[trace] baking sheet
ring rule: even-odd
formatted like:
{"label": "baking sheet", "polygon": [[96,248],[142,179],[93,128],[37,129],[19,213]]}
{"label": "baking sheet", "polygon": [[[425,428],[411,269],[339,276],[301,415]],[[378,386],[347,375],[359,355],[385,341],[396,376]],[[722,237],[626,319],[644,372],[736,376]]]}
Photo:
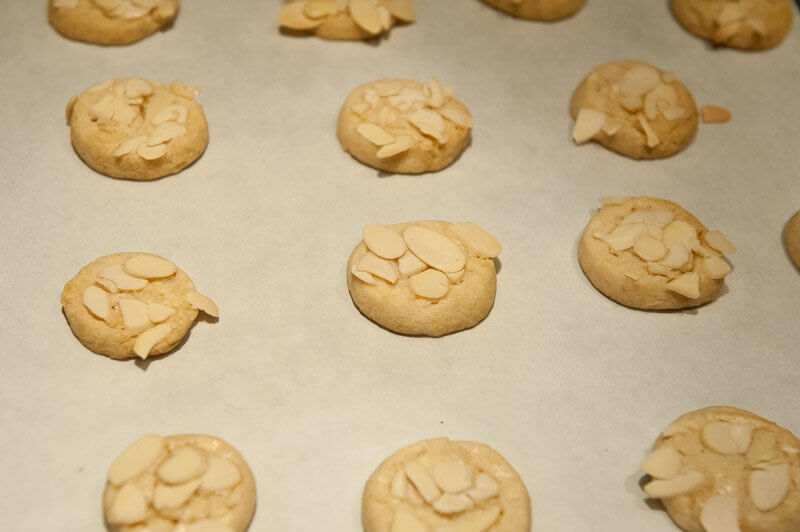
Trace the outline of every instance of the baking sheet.
{"label": "baking sheet", "polygon": [[[0,322],[3,375],[0,390],[0,522],[10,531],[102,531],[100,499],[108,464],[126,445],[144,433],[204,432],[225,438],[245,455],[256,476],[259,502],[251,531],[360,531],[360,499],[363,482],[382,459],[401,446],[437,435],[482,441],[496,447],[519,471],[532,495],[534,531],[675,531],[665,512],[647,507],[638,485],[638,465],[661,428],[685,411],[719,403],[748,408],[800,434],[797,317],[800,306],[800,275],[785,255],[780,236],[785,222],[800,206],[800,156],[797,138],[800,37],[796,28],[780,47],[764,54],[711,49],[676,25],[665,2],[591,0],[578,16],[552,25],[514,20],[474,0],[418,1],[418,23],[396,29],[379,45],[283,36],[274,28],[279,2],[188,0],[173,28],[130,47],[106,48],[67,41],[47,26],[43,2],[4,2],[0,10],[0,119],[0,215],[4,305]],[[364,225],[424,219],[475,220],[504,243],[496,304],[486,321],[474,329],[439,339],[397,337],[359,315],[346,292],[344,264]],[[702,309],[674,313],[638,312],[618,306],[593,290],[577,264],[576,241],[599,197],[617,194],[647,194],[677,200],[710,227],[723,230],[739,248],[725,295]],[[121,250],[146,250],[167,256],[192,276],[199,290],[215,299],[223,315],[217,324],[199,322],[178,352],[142,365],[92,355],[73,337],[59,308],[60,289],[81,266],[99,256]],[[71,95],[98,81],[127,75],[198,84],[211,130],[209,150],[194,166],[177,175],[148,184],[103,178],[84,165],[71,149],[62,111]],[[699,101],[727,106],[735,117],[728,125],[703,126],[687,151],[663,161],[634,162],[593,145],[576,148],[570,140],[569,95],[580,79],[598,63],[615,58],[639,58],[675,72]],[[333,131],[339,106],[352,87],[374,78],[397,76],[424,80],[433,74],[454,87],[475,118],[474,142],[454,166],[434,175],[383,177],[341,151]]]}

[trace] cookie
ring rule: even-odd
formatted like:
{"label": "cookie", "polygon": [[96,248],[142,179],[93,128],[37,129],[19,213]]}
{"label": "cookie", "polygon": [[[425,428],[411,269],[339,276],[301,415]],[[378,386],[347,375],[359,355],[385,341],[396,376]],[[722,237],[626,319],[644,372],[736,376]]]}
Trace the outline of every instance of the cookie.
{"label": "cookie", "polygon": [[789,32],[792,24],[792,16],[793,8],[791,0],[671,0],[671,7],[674,15],[682,26],[692,33],[717,45],[743,49],[766,49],[778,45]]}
{"label": "cookie", "polygon": [[790,532],[800,530],[800,441],[791,433],[772,422],[747,411],[725,406],[714,406],[685,414],[676,420],[661,433],[653,448],[653,452],[643,461],[642,470],[650,477],[643,489],[651,497],[661,499],[673,521],[684,530],[692,532]]}
{"label": "cookie", "polygon": [[516,471],[497,451],[481,443],[438,438],[419,442],[399,450],[381,463],[367,480],[362,499],[362,519],[365,532],[424,532],[428,531],[477,532],[529,532],[531,525],[530,499],[526,487]]}
{"label": "cookie", "polygon": [[440,221],[420,221],[393,225],[368,225],[362,230],[363,239],[352,252],[347,265],[347,284],[354,303],[364,315],[381,326],[397,333],[436,337],[472,327],[484,319],[492,308],[496,291],[496,272],[493,258],[499,255],[501,246],[491,235],[471,222],[452,223]]}
{"label": "cookie", "polygon": [[348,96],[340,112],[337,127],[337,136],[344,150],[364,164],[386,172],[412,174],[437,171],[451,164],[468,145],[471,137],[472,119],[469,111],[464,104],[452,96],[452,90],[433,78],[424,84],[404,79],[385,79],[357,87]]}
{"label": "cookie", "polygon": [[798,212],[790,219],[786,226],[784,235],[786,248],[789,255],[792,260],[797,267],[800,268],[800,212]]}
{"label": "cookie", "polygon": [[212,317],[218,317],[219,312],[213,301],[195,291],[194,285],[188,275],[164,258],[146,253],[116,253],[99,258],[83,267],[65,286],[61,295],[62,307],[70,327],[81,343],[93,352],[116,359],[124,359],[136,356],[142,359],[167,353],[176,347],[188,332],[201,310]]}
{"label": "cookie", "polygon": [[397,24],[412,23],[415,19],[413,0],[286,0],[279,13],[279,23],[280,27],[293,33],[304,34],[314,34],[324,39],[339,40],[366,40],[388,35],[389,31]]}
{"label": "cookie", "polygon": [[586,0],[485,0],[485,2],[496,8],[520,18],[535,20],[549,21],[561,19],[569,16],[580,10],[584,5]]}
{"label": "cookie", "polygon": [[103,510],[107,529],[112,532],[131,532],[147,530],[154,532],[242,532],[247,531],[255,510],[256,498],[255,482],[249,467],[241,455],[225,441],[211,436],[190,434],[164,437],[151,434],[141,438],[129,446],[112,462],[108,472],[103,498]]}
{"label": "cookie", "polygon": [[605,63],[597,67],[582,81],[573,94],[570,107],[571,116],[577,120],[573,130],[573,138],[577,145],[592,140],[615,152],[636,159],[651,159],[667,157],[685,149],[695,137],[698,121],[698,113],[694,99],[686,87],[671,74],[651,65],[626,60]]}
{"label": "cookie", "polygon": [[717,298],[731,268],[723,255],[735,252],[735,248],[721,232],[709,230],[694,216],[677,204],[670,201],[648,197],[613,197],[604,199],[602,208],[591,218],[580,239],[578,253],[579,262],[586,276],[599,291],[616,302],[629,307],[641,309],[678,309],[702,305]]}
{"label": "cookie", "polygon": [[67,123],[70,127],[72,145],[83,161],[96,171],[110,177],[135,180],[152,180],[179,172],[199,158],[208,146],[208,127],[202,107],[195,99],[197,89],[176,81],[167,85],[135,78],[107,81],[93,86],[69,101],[66,111]]}
{"label": "cookie", "polygon": [[48,16],[50,23],[59,33],[71,39],[105,45],[129,44],[140,40],[171,24],[177,15],[180,0],[49,0]]}

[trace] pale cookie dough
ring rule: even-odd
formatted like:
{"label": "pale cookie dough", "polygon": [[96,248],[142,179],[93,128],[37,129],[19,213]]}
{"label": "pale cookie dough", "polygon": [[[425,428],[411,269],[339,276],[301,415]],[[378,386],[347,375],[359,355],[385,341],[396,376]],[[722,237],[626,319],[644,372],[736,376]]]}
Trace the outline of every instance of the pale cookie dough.
{"label": "pale cookie dough", "polygon": [[61,298],[64,313],[73,332],[82,344],[93,352],[117,359],[124,359],[136,356],[142,359],[167,353],[176,347],[189,331],[200,310],[213,317],[218,317],[219,313],[216,305],[208,298],[196,292],[194,285],[188,275],[164,258],[146,253],[116,253],[99,258],[84,267],[64,286]]}
{"label": "pale cookie dough", "polygon": [[279,26],[285,30],[306,34],[314,34],[322,38],[334,40],[365,40],[387,35],[391,28],[398,24],[415,22],[415,14],[413,0],[286,0],[279,13]]}
{"label": "pale cookie dough", "polygon": [[107,81],[93,86],[69,101],[66,111],[67,124],[71,127],[71,138],[74,149],[85,163],[98,172],[111,177],[135,180],[152,180],[179,172],[199,158],[208,146],[208,127],[202,107],[195,99],[197,89],[176,81],[168,85],[136,78]]}
{"label": "pale cookie dough", "polygon": [[484,319],[492,308],[496,291],[496,271],[493,259],[499,255],[502,247],[491,235],[471,222],[451,223],[440,221],[420,221],[402,224],[366,226],[362,232],[364,238],[351,254],[347,267],[347,284],[354,303],[365,316],[382,326],[396,333],[437,337],[474,326]]}
{"label": "pale cookie dough", "polygon": [[579,11],[584,5],[586,0],[483,0],[487,3],[501,10],[509,13],[517,17],[534,20],[550,21],[565,18]]}
{"label": "pale cookie dough", "polygon": [[399,450],[381,463],[367,481],[362,498],[362,522],[366,532],[529,532],[531,528],[531,511],[529,495],[523,482],[515,470],[497,451],[481,443],[438,438],[419,442]]}
{"label": "pale cookie dough", "polygon": [[800,269],[800,212],[798,212],[790,219],[786,226],[784,235],[787,252],[794,263]]}
{"label": "pale cookie dough", "polygon": [[235,449],[221,439],[205,435],[180,435],[164,437],[151,434],[140,438],[121,453],[112,463],[108,471],[103,500],[104,519],[108,530],[112,532],[241,532],[247,531],[255,510],[256,491],[254,478],[245,460]]}
{"label": "pale cookie dough", "polygon": [[385,172],[412,174],[437,171],[451,164],[466,148],[471,138],[472,118],[466,106],[452,96],[452,90],[434,78],[424,84],[404,79],[386,79],[359,86],[349,94],[340,112],[337,127],[337,136],[344,150],[363,163]]}
{"label": "pale cookie dough", "polygon": [[793,13],[792,0],[671,0],[672,11],[679,22],[690,32],[718,45],[744,49],[764,49],[774,47],[783,40],[791,28]]}
{"label": "pale cookie dough", "polygon": [[731,267],[723,256],[734,252],[735,248],[721,232],[709,230],[693,215],[675,203],[666,200],[647,197],[611,197],[603,199],[603,206],[592,218],[585,229],[579,243],[578,256],[581,267],[589,280],[604,295],[625,306],[642,309],[676,309],[699,306],[717,298]]}
{"label": "pale cookie dough", "polygon": [[661,499],[673,521],[682,529],[691,532],[795,532],[800,530],[800,441],[791,433],[772,422],[747,411],[725,406],[715,406],[688,413],[678,418],[661,433],[650,455],[643,461],[642,470],[650,477],[643,489],[651,497]]}
{"label": "pale cookie dough", "polygon": [[106,45],[128,44],[138,41],[171,24],[177,15],[180,0],[50,0],[48,14],[50,23],[59,33],[71,39]]}
{"label": "pale cookie dough", "polygon": [[626,60],[606,63],[597,67],[582,81],[573,94],[570,107],[571,114],[576,121],[573,131],[573,139],[578,144],[593,140],[613,151],[635,159],[651,159],[667,157],[685,149],[694,138],[698,123],[698,114],[694,99],[684,85],[671,74],[651,65]]}

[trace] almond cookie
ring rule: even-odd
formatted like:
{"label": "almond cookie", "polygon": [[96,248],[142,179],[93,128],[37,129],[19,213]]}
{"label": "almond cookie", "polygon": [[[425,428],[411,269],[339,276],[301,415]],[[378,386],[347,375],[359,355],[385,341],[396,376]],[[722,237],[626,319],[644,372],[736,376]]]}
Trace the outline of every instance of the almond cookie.
{"label": "almond cookie", "polygon": [[692,532],[790,532],[800,530],[800,441],[791,433],[772,422],[747,411],[725,406],[714,406],[685,414],[676,420],[661,433],[653,448],[653,452],[643,461],[642,470],[650,477],[643,490],[651,497],[661,499],[673,521],[684,530]]}
{"label": "almond cookie", "polygon": [[153,254],[125,252],[104,256],[83,267],[65,286],[61,295],[61,301],[65,315],[73,332],[84,346],[96,353],[117,359],[124,359],[136,356],[142,359],[166,353],[175,348],[188,332],[200,310],[213,317],[218,317],[218,310],[213,301],[197,292],[189,276],[166,259]]}
{"label": "almond cookie", "polygon": [[482,443],[463,441],[451,441],[446,438],[439,438],[419,442],[399,450],[381,463],[367,481],[362,498],[362,519],[365,532],[488,532],[528,532],[531,527],[530,498],[523,482],[516,471],[497,451]]}
{"label": "almond cookie", "polygon": [[416,174],[440,170],[453,162],[467,146],[470,140],[472,124],[471,114],[464,104],[452,96],[452,89],[442,84],[434,78],[423,84],[411,80],[399,79],[386,79],[359,86],[349,94],[340,112],[337,127],[337,136],[344,150],[363,163],[377,169],[394,173]]}
{"label": "almond cookie", "polygon": [[363,239],[351,254],[347,267],[347,284],[354,303],[365,316],[382,326],[396,333],[437,337],[474,326],[484,319],[492,308],[496,291],[496,272],[493,259],[499,255],[501,246],[490,234],[471,222],[452,223],[440,221],[419,221],[409,223],[390,225],[368,225],[362,230]]}
{"label": "almond cookie", "polygon": [[387,35],[391,28],[398,24],[415,22],[415,14],[413,0],[287,0],[279,12],[279,23],[280,27],[291,32],[316,35],[322,38],[334,40],[365,40]]}
{"label": "almond cookie", "polygon": [[721,232],[707,229],[697,218],[677,204],[670,201],[648,197],[612,197],[603,199],[603,206],[592,218],[585,229],[579,243],[578,256],[581,267],[589,280],[604,295],[625,306],[642,309],[676,309],[699,306],[717,298],[731,267],[723,256],[734,252],[735,248]]}
{"label": "almond cookie", "polygon": [[579,11],[584,5],[586,0],[484,0],[489,4],[496,8],[509,13],[517,17],[534,20],[552,21],[567,17]]}
{"label": "almond cookie", "polygon": [[573,139],[578,144],[593,140],[613,151],[635,159],[651,159],[667,157],[685,149],[694,138],[698,123],[698,114],[694,99],[686,87],[671,74],[651,65],[628,60],[605,63],[594,69],[581,83],[573,94],[570,107],[571,114],[576,121],[573,131]]}
{"label": "almond cookie", "polygon": [[785,242],[787,251],[790,257],[796,266],[800,269],[800,212],[797,212],[789,221],[785,229]]}
{"label": "almond cookie", "polygon": [[50,23],[59,33],[71,39],[105,45],[129,44],[138,41],[171,24],[176,17],[179,6],[179,0],[50,0],[48,14]]}
{"label": "almond cookie", "polygon": [[70,99],[66,111],[67,123],[70,127],[73,147],[86,164],[98,172],[110,177],[135,180],[152,180],[179,172],[199,158],[208,146],[208,127],[202,107],[195,99],[197,89],[176,81],[168,85],[136,78],[107,81],[93,86],[81,94]]}
{"label": "almond cookie", "polygon": [[108,471],[103,498],[104,519],[108,530],[114,532],[241,532],[247,531],[255,510],[256,498],[255,482],[249,467],[241,455],[223,440],[208,435],[180,435],[164,437],[151,434],[140,438],[121,453],[112,463]]}
{"label": "almond cookie", "polygon": [[672,11],[679,22],[689,31],[717,45],[743,49],[764,49],[776,46],[785,38],[791,28],[793,7],[791,0],[671,0]]}

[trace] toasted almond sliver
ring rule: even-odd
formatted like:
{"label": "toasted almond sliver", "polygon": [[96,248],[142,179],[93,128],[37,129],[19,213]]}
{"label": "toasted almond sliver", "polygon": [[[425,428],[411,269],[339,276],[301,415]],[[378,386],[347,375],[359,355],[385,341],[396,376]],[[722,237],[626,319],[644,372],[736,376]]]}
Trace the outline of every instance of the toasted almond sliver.
{"label": "toasted almond sliver", "polygon": [[138,147],[146,143],[148,136],[138,136],[126,140],[117,148],[113,154],[114,157],[120,157],[136,151]]}
{"label": "toasted almond sliver", "polygon": [[362,123],[357,126],[356,131],[362,136],[377,146],[384,146],[395,142],[395,137],[379,126],[371,123]]}
{"label": "toasted almond sliver", "polygon": [[704,475],[697,471],[693,470],[683,474],[679,475],[667,480],[654,480],[644,486],[644,491],[650,496],[654,498],[668,498],[683,494],[689,493],[703,486],[707,481]]}
{"label": "toasted almond sliver", "polygon": [[700,517],[700,521],[705,531],[706,532],[740,532],[739,521],[739,509],[738,501],[735,497],[720,495],[716,495],[707,500],[703,505]]}
{"label": "toasted almond sliver", "polygon": [[150,134],[147,139],[147,146],[155,146],[170,141],[176,137],[185,135],[187,131],[185,126],[176,123],[166,122],[157,126]]}
{"label": "toasted almond sliver", "polygon": [[703,122],[708,124],[725,123],[731,119],[731,113],[726,109],[722,107],[708,104],[703,106],[701,110],[702,118]]}
{"label": "toasted almond sliver", "polygon": [[413,137],[406,135],[399,135],[395,142],[381,147],[376,153],[376,157],[380,159],[388,158],[406,152],[414,145],[415,141]]}
{"label": "toasted almond sliver", "polygon": [[353,20],[360,28],[373,35],[379,34],[383,29],[379,12],[375,4],[370,0],[350,0],[348,7],[351,16]]}
{"label": "toasted almond sliver", "polygon": [[741,22],[732,22],[727,24],[726,24],[719,27],[712,36],[712,40],[716,43],[725,43],[732,37],[738,33],[742,26]]}
{"label": "toasted almond sliver", "polygon": [[697,239],[697,230],[693,225],[683,220],[675,220],[665,226],[664,231],[663,241],[666,246],[670,248],[677,244],[682,244],[688,248],[690,247],[689,244]]}
{"label": "toasted almond sliver", "polygon": [[128,258],[122,265],[125,273],[134,277],[145,279],[156,279],[168,277],[176,273],[177,267],[169,261],[159,256],[147,253],[139,253]]}
{"label": "toasted almond sliver", "polygon": [[572,134],[574,141],[578,144],[584,143],[594,137],[597,133],[601,131],[606,120],[605,114],[596,110],[588,108],[581,108],[578,113]]}
{"label": "toasted almond sliver", "polygon": [[755,430],[752,435],[752,443],[746,453],[746,458],[748,465],[753,466],[774,460],[777,456],[776,447],[777,440],[775,435],[772,431],[766,430]]}
{"label": "toasted almond sliver", "polygon": [[697,299],[700,297],[699,282],[699,274],[695,272],[687,272],[666,284],[667,289],[691,299]]}
{"label": "toasted almond sliver", "polygon": [[443,492],[454,494],[463,492],[473,487],[472,478],[472,468],[459,460],[449,460],[435,464],[432,470],[433,477],[436,483]]}
{"label": "toasted almond sliver", "polygon": [[89,310],[91,314],[104,321],[108,322],[110,314],[110,298],[107,292],[95,285],[89,285],[84,290],[82,296],[82,301],[85,307]]}
{"label": "toasted almond sliver", "polygon": [[186,301],[190,304],[191,307],[202,311],[208,315],[218,319],[219,315],[219,311],[217,305],[208,297],[196,292],[188,292],[185,296]]}
{"label": "toasted almond sliver", "polygon": [[172,330],[172,326],[167,323],[162,323],[151,328],[145,331],[136,338],[133,348],[134,354],[143,360],[147,358],[154,347],[168,336]]}
{"label": "toasted almond sliver", "polygon": [[736,443],[739,453],[743,454],[747,453],[752,442],[752,434],[754,429],[753,425],[736,423],[731,423],[729,429],[732,437]]}
{"label": "toasted almond sliver", "polygon": [[158,159],[162,157],[166,154],[167,149],[165,144],[161,144],[156,146],[148,146],[146,143],[139,146],[136,151],[139,156],[146,160],[154,160]]}
{"label": "toasted almond sliver", "polygon": [[305,2],[300,1],[296,1],[282,5],[279,15],[279,25],[292,30],[303,31],[311,30],[316,28],[323,22],[324,18],[314,19],[310,18],[304,13]]}
{"label": "toasted almond sliver", "polygon": [[363,227],[362,234],[365,244],[369,250],[378,256],[387,259],[395,259],[400,257],[406,252],[407,248],[404,240],[400,233],[392,228],[384,225],[374,224]]}
{"label": "toasted almond sliver", "polygon": [[383,0],[383,2],[389,10],[393,16],[402,21],[408,23],[415,21],[415,12],[413,2],[413,0]]}

